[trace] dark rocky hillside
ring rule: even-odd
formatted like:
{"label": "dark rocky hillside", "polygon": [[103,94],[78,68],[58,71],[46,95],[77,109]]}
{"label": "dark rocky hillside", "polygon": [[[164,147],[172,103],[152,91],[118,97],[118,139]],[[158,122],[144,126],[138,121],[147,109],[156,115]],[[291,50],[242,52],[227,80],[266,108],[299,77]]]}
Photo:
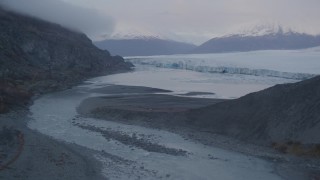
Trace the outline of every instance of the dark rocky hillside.
{"label": "dark rocky hillside", "polygon": [[194,110],[189,113],[190,120],[189,123],[194,126],[199,127],[205,130],[230,136],[238,138],[242,140],[259,143],[274,142],[287,142],[289,141],[307,143],[320,143],[320,75],[315,78],[292,84],[277,85],[268,89],[247,95],[238,99],[220,103],[200,109]]}
{"label": "dark rocky hillside", "polygon": [[123,70],[128,70],[131,65],[124,62],[123,58],[119,56],[113,57],[107,51],[103,51],[95,47],[90,40],[84,34],[71,31],[58,25],[33,18],[6,11],[0,7],[0,112],[5,112],[13,105],[22,104],[27,103],[33,93],[41,93],[69,87],[87,78]]}
{"label": "dark rocky hillside", "polygon": [[214,38],[204,43],[190,52],[191,53],[210,53],[231,52],[238,52],[260,50],[288,50],[309,48],[311,47],[320,46],[320,36],[315,36],[301,33],[291,32],[292,31],[284,33],[281,29],[277,32],[259,36],[249,36],[235,35],[224,37]]}
{"label": "dark rocky hillside", "polygon": [[167,55],[187,53],[196,47],[195,45],[186,43],[169,40],[165,40],[156,38],[138,38],[136,39],[116,39],[106,40],[98,42],[95,42],[96,46],[102,49],[107,49],[112,53],[110,54],[125,56],[140,56],[163,55]]}

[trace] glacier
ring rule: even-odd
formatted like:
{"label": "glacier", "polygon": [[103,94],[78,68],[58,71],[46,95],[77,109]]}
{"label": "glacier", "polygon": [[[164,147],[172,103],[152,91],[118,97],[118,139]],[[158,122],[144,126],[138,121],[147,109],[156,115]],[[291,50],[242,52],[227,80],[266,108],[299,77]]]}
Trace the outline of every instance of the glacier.
{"label": "glacier", "polygon": [[206,54],[175,55],[155,56],[125,57],[126,60],[136,65],[147,65],[160,68],[181,69],[207,73],[221,73],[261,76],[276,77],[297,80],[304,80],[320,74],[320,52],[315,48],[310,49],[300,50],[274,50],[262,51],[242,52],[228,53]]}

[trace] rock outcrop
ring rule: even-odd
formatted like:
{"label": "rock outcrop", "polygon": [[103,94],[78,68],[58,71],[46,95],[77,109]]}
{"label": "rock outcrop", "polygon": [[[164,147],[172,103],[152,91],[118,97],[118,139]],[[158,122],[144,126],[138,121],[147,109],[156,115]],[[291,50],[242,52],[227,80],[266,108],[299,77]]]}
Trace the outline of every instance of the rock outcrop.
{"label": "rock outcrop", "polygon": [[0,112],[6,112],[12,105],[19,104],[23,104],[31,97],[33,93],[42,93],[69,87],[87,78],[111,73],[124,70],[129,70],[132,64],[124,62],[123,58],[119,56],[112,57],[108,51],[101,50],[95,47],[86,35],[64,28],[59,25],[47,22],[34,18],[7,11],[0,7]]}
{"label": "rock outcrop", "polygon": [[189,112],[189,124],[193,126],[201,128],[208,131],[238,138],[243,140],[262,144],[276,142],[299,142],[309,144],[320,144],[320,76],[317,77],[296,83],[290,84],[277,85],[262,91],[250,94],[235,100],[226,101],[210,106]]}

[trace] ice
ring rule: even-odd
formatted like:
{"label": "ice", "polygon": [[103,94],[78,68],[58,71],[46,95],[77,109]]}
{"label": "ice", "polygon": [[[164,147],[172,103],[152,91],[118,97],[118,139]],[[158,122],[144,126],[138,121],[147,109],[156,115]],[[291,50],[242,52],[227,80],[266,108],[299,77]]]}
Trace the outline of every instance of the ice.
{"label": "ice", "polygon": [[111,84],[135,86],[141,86],[164,89],[174,91],[168,94],[181,95],[190,92],[207,92],[214,93],[214,95],[206,95],[196,96],[194,97],[213,98],[220,98],[231,99],[240,97],[252,92],[255,92],[272,86],[278,84],[296,82],[297,80],[283,78],[259,76],[255,76],[239,74],[205,73],[179,69],[159,68],[151,66],[138,65],[133,72],[117,74],[95,78],[88,81],[97,84]]}
{"label": "ice", "polygon": [[319,74],[320,74],[320,52],[315,49],[308,49],[304,50],[281,50],[259,51],[248,52],[230,53],[206,54],[179,55],[159,56],[126,57],[126,59],[134,64],[145,65],[151,65],[156,67],[176,69],[185,69],[199,72],[218,73],[239,74],[259,76],[265,76],[276,77],[300,80],[307,79]]}

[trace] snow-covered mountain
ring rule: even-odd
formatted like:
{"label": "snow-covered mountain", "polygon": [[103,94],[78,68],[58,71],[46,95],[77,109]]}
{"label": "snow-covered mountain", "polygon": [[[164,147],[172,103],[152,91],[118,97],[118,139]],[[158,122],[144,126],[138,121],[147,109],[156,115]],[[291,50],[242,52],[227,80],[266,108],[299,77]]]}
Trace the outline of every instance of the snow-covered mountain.
{"label": "snow-covered mountain", "polygon": [[137,32],[127,33],[123,33],[119,32],[113,34],[108,38],[104,40],[95,42],[94,44],[101,49],[108,49],[112,55],[133,56],[140,56],[161,55],[180,54],[189,52],[197,46],[187,43],[170,40],[165,38],[160,35],[151,33],[141,33]]}
{"label": "snow-covered mountain", "polygon": [[147,37],[145,36],[141,37],[142,36],[128,39],[111,39],[97,42],[93,43],[98,47],[102,49],[108,49],[112,55],[131,56],[143,56],[158,55],[162,55],[179,54],[186,53],[190,51],[196,47],[195,45],[187,43],[170,40],[161,39],[154,37]]}
{"label": "snow-covered mountain", "polygon": [[199,46],[187,43],[171,40],[160,34],[153,33],[148,31],[131,31],[125,32],[118,31],[101,41],[95,42],[95,45],[102,49],[108,49],[113,55],[132,56],[170,55],[175,54],[200,54],[211,53],[234,52],[241,52],[261,50],[289,50],[302,49],[320,46],[320,35],[313,35],[300,32],[291,29],[291,28],[275,24],[259,24],[245,29],[239,30],[235,33],[213,38]]}
{"label": "snow-covered mountain", "polygon": [[286,34],[294,32],[298,32],[299,31],[292,30],[292,28],[284,26],[279,24],[273,23],[262,23],[258,24],[255,24],[255,25],[244,28],[238,31],[238,33],[234,34],[235,33],[226,36],[226,37],[230,36],[237,35],[244,37],[253,36],[262,36],[266,35],[282,33]]}
{"label": "snow-covered mountain", "polygon": [[309,48],[311,47],[320,46],[320,35],[311,35],[304,33],[295,32],[289,28],[284,28],[280,26],[263,26],[261,25],[249,30],[242,31],[237,34],[233,34],[221,37],[217,37],[210,40],[204,43],[190,52],[191,53],[209,53],[232,52],[250,51],[259,50],[267,50],[300,49]]}
{"label": "snow-covered mountain", "polygon": [[109,36],[104,38],[104,39],[113,40],[118,40],[135,39],[166,39],[165,37],[159,34],[147,31],[143,31],[143,32],[138,30],[124,31],[118,30]]}

